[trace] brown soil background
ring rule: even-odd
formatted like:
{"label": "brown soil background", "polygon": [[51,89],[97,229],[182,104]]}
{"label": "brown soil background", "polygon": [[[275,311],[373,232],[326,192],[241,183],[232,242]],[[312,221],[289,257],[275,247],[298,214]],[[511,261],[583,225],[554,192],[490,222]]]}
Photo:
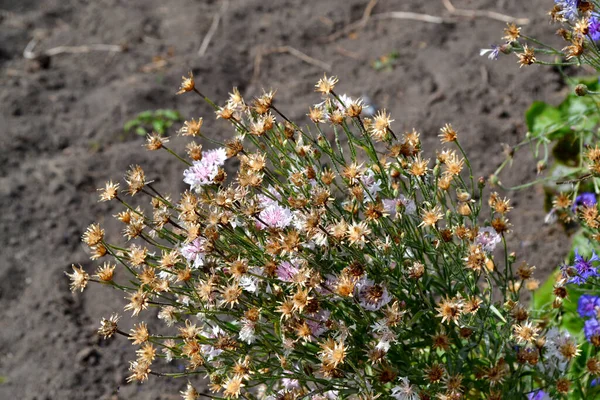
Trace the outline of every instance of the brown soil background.
{"label": "brown soil background", "polygon": [[[504,23],[483,18],[458,20],[450,26],[403,20],[373,21],[355,34],[325,44],[320,39],[361,18],[366,0],[295,1],[291,0],[231,0],[204,58],[196,54],[216,12],[222,7],[218,1],[32,0],[0,0],[0,341],[0,399],[176,399],[186,380],[169,381],[153,377],[144,385],[124,384],[132,346],[122,337],[105,342],[95,334],[100,318],[123,308],[123,294],[93,285],[82,294],[71,295],[64,272],[73,263],[80,263],[91,273],[95,266],[78,240],[89,223],[99,220],[115,238],[117,227],[110,217],[118,209],[97,202],[95,189],[109,179],[119,179],[130,164],[141,163],[150,178],[161,175],[160,189],[175,194],[182,189],[182,166],[166,155],[143,151],[141,136],[123,134],[122,124],[146,109],[175,108],[186,117],[205,116],[205,133],[221,137],[233,133],[226,123],[215,121],[209,108],[193,96],[174,96],[181,75],[191,68],[201,89],[217,102],[223,102],[233,85],[249,98],[264,89],[277,88],[277,107],[293,119],[304,119],[309,105],[320,100],[312,87],[323,71],[285,53],[264,56],[258,75],[254,77],[254,59],[260,47],[289,45],[333,66],[332,72],[341,77],[338,92],[371,98],[378,107],[388,109],[395,119],[395,132],[418,128],[428,149],[438,145],[438,129],[448,121],[456,127],[477,174],[488,176],[503,159],[500,143],[515,144],[526,135],[522,114],[534,99],[556,102],[566,93],[558,73],[547,68],[534,67],[519,69],[514,54],[492,62],[478,55],[479,49],[499,42]],[[537,188],[514,193],[503,193],[513,199],[511,249],[537,266],[542,278],[561,261],[569,242],[559,228],[543,224],[542,196]],[[533,36],[551,39],[555,27],[549,25],[546,15],[552,0],[455,0],[456,7],[493,10],[533,20],[525,29]],[[100,52],[54,55],[47,66],[23,59],[23,49],[35,34],[41,38],[37,51],[63,45],[81,45],[99,43],[128,45],[127,53]],[[448,16],[441,1],[381,0],[373,12],[409,11]],[[535,179],[535,164],[527,154],[520,154],[503,181],[515,183]],[[393,70],[376,72],[369,63],[392,50],[401,55]],[[162,69],[146,71],[155,56],[163,56],[167,64]],[[174,148],[181,148],[184,141],[173,139]]]}

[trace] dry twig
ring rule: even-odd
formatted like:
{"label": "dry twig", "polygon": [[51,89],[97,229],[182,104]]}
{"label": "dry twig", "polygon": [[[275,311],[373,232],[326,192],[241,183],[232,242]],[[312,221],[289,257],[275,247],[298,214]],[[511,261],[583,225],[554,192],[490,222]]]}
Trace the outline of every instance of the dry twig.
{"label": "dry twig", "polygon": [[378,1],[379,0],[370,0],[364,10],[362,18],[359,20],[346,26],[342,29],[330,35],[325,39],[328,41],[333,41],[355,30],[363,28],[367,23],[370,18],[373,9]]}
{"label": "dry twig", "polygon": [[[399,19],[410,20],[436,24],[451,23],[457,22],[453,20],[426,14],[401,11],[389,12],[377,14],[371,14],[377,0],[370,0],[366,7],[361,19],[347,25],[343,28],[326,37],[323,41],[328,42],[334,41],[343,36],[357,30],[364,28],[369,20]],[[485,10],[472,10],[458,9],[454,7],[450,0],[442,0],[444,5],[451,15],[456,16],[473,18],[478,17],[484,17],[505,22],[513,22],[522,25],[528,24],[530,20],[526,18],[517,18],[502,14],[497,12]]]}
{"label": "dry twig", "polygon": [[371,16],[371,18],[376,20],[389,19],[404,19],[430,23],[439,24],[448,23],[453,22],[443,18],[426,14],[423,14],[411,12],[395,11],[397,12],[391,12],[376,14]]}
{"label": "dry twig", "polygon": [[531,21],[527,18],[517,18],[496,12],[487,10],[474,10],[458,9],[452,4],[450,0],[442,0],[443,3],[446,9],[453,15],[472,18],[479,17],[483,17],[509,23],[515,23],[521,25],[526,25]]}
{"label": "dry twig", "polygon": [[34,37],[27,45],[23,52],[23,57],[26,59],[36,59],[42,56],[53,56],[66,53],[74,54],[79,53],[86,53],[94,51],[120,52],[124,51],[124,47],[120,45],[101,44],[97,44],[74,46],[58,46],[44,51],[40,53],[35,53],[34,49],[37,44],[37,41]]}
{"label": "dry twig", "polygon": [[220,11],[213,17],[213,21],[207,33],[204,38],[198,51],[198,56],[204,56],[211,41],[219,25],[220,20],[225,13],[229,5],[229,0],[223,0],[222,2]]}
{"label": "dry twig", "polygon": [[332,65],[309,56],[306,54],[292,47],[286,45],[267,49],[259,48],[256,56],[254,62],[254,69],[253,73],[252,82],[259,78],[260,70],[260,65],[262,61],[263,56],[270,54],[281,53],[287,53],[294,56],[308,64],[316,66],[328,72],[331,71]]}

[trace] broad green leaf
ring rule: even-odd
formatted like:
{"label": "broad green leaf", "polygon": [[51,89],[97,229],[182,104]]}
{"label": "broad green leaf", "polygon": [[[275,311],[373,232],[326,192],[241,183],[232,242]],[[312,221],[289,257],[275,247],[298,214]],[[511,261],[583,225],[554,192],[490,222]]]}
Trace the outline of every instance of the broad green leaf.
{"label": "broad green leaf", "polygon": [[164,112],[165,117],[169,119],[174,121],[178,121],[181,120],[181,116],[179,112],[175,110],[167,109],[168,110],[163,110]]}
{"label": "broad green leaf", "polygon": [[548,308],[552,303],[554,299],[553,289],[556,278],[560,271],[557,269],[540,287],[540,288],[533,293],[533,300],[532,305],[535,310],[539,310]]}
{"label": "broad green leaf", "polygon": [[139,125],[139,121],[134,119],[135,120],[130,120],[125,123],[124,125],[124,129],[127,133],[128,132],[135,127]]}
{"label": "broad green leaf", "polygon": [[147,121],[152,119],[153,117],[153,111],[149,110],[145,111],[144,111],[138,114],[137,118],[141,120]]}
{"label": "broad green leaf", "polygon": [[505,323],[507,322],[503,315],[500,312],[493,304],[491,306],[490,304],[490,309],[499,319]]}
{"label": "broad green leaf", "polygon": [[152,127],[154,131],[161,135],[165,132],[166,126],[165,127],[165,122],[161,120],[156,120],[152,121]]}
{"label": "broad green leaf", "polygon": [[535,137],[539,137],[553,135],[553,138],[557,137],[557,133],[564,132],[565,130],[562,113],[558,109],[546,103],[539,101],[535,101],[525,113],[525,118],[529,132]]}

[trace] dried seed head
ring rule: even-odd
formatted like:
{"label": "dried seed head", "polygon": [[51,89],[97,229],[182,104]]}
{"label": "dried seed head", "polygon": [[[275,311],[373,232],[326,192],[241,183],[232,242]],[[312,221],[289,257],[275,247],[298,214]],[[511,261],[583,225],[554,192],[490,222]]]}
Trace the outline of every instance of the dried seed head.
{"label": "dried seed head", "polygon": [[338,82],[339,81],[337,77],[333,76],[332,77],[328,77],[325,75],[320,79],[315,86],[315,91],[325,94],[328,94],[332,92],[335,86]]}
{"label": "dried seed head", "polygon": [[101,281],[105,282],[109,282],[112,281],[116,265],[112,264],[112,266],[109,262],[105,262],[102,266],[98,268],[95,276]]}
{"label": "dried seed head", "polygon": [[188,121],[185,121],[183,127],[180,128],[179,133],[180,135],[187,136],[198,136],[200,133],[201,128],[203,124],[203,118],[199,118],[198,120],[194,120],[193,118]]}
{"label": "dried seed head", "polygon": [[566,394],[570,391],[571,381],[567,378],[562,377],[564,378],[559,378],[556,382],[556,391],[562,394]]}
{"label": "dried seed head", "polygon": [[200,397],[200,393],[194,388],[190,382],[188,382],[185,390],[180,392],[183,398],[183,400],[195,400],[199,398]]}
{"label": "dried seed head", "polygon": [[98,330],[98,334],[102,336],[106,339],[112,336],[117,332],[118,328],[117,324],[120,318],[119,314],[113,314],[108,319],[102,318],[100,327]]}
{"label": "dried seed head", "polygon": [[117,197],[118,193],[119,185],[118,183],[114,183],[111,181],[107,181],[104,188],[100,188],[96,190],[100,191],[99,200],[100,202],[109,201]]}
{"label": "dried seed head", "polygon": [[83,291],[87,285],[89,280],[89,276],[83,269],[80,264],[77,268],[74,264],[72,265],[73,273],[70,274],[65,271],[65,274],[69,277],[71,281],[70,286],[71,291],[74,292],[78,290]]}
{"label": "dried seed head", "polygon": [[161,149],[164,145],[166,143],[169,141],[168,138],[160,136],[161,135],[157,133],[153,133],[152,135],[148,134],[147,136],[147,140],[146,147],[148,150],[153,151]]}
{"label": "dried seed head", "polygon": [[516,53],[517,57],[519,58],[519,62],[520,66],[521,67],[525,65],[530,65],[536,62],[536,58],[534,53],[534,49],[529,47],[526,44],[523,48],[523,53]]}
{"label": "dried seed head", "polygon": [[189,77],[182,76],[182,81],[179,90],[176,94],[182,94],[186,92],[193,91],[195,88],[195,83],[193,75],[191,71],[189,71],[188,76]]}
{"label": "dried seed head", "polygon": [[142,168],[138,165],[130,166],[130,170],[127,173],[125,179],[129,187],[128,190],[129,194],[133,196],[142,190],[146,183],[145,178],[145,174]]}
{"label": "dried seed head", "polygon": [[128,339],[131,340],[133,345],[138,345],[148,341],[149,337],[149,333],[145,322],[141,322],[135,325],[130,331],[130,335]]}
{"label": "dried seed head", "polygon": [[124,308],[125,311],[131,310],[134,316],[138,315],[140,312],[148,307],[148,294],[141,289],[131,294],[128,298],[129,302]]}
{"label": "dried seed head", "polygon": [[91,247],[101,243],[104,237],[105,231],[101,228],[99,224],[92,224],[88,226],[85,232],[82,236],[82,241]]}
{"label": "dried seed head", "polygon": [[504,39],[509,43],[516,41],[520,36],[520,34],[521,28],[516,26],[514,23],[507,23],[507,27],[504,30],[504,34],[506,35],[502,38]]}
{"label": "dried seed head", "polygon": [[441,133],[439,136],[442,143],[446,143],[453,142],[457,140],[457,133],[454,129],[451,124],[446,124],[440,129]]}

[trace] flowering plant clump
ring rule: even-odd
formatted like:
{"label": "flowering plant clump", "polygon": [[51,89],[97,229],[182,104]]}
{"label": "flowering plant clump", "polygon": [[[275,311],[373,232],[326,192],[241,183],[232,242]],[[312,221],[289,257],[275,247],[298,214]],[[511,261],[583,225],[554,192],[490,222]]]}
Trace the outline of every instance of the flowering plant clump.
{"label": "flowering plant clump", "polygon": [[[571,252],[553,276],[536,292],[532,302],[532,315],[545,320],[550,329],[545,338],[548,351],[545,358],[555,360],[555,369],[541,368],[542,375],[557,371],[572,377],[556,384],[556,392],[568,398],[577,399],[600,398],[600,361],[598,357],[600,347],[599,258],[597,254],[600,249],[600,219],[596,195],[600,194],[600,150],[598,146],[598,129],[600,125],[600,109],[597,97],[600,93],[599,78],[574,78],[564,73],[564,67],[586,65],[588,70],[600,71],[600,2],[589,0],[555,0],[549,14],[552,21],[560,25],[557,33],[567,44],[560,50],[523,34],[520,27],[510,23],[505,30],[505,44],[481,51],[492,59],[502,54],[516,53],[520,66],[536,64],[555,66],[573,90],[561,104],[554,106],[536,101],[525,114],[529,131],[525,140],[507,152],[509,156],[493,175],[493,180],[501,186],[497,175],[510,161],[515,150],[526,145],[532,145],[540,173],[548,167],[547,176],[535,182],[529,182],[519,187],[525,187],[544,181],[548,211],[546,223],[561,222],[570,232],[575,231]],[[552,379],[538,377],[540,388],[530,394],[530,398],[540,399],[555,395],[546,386]]]}
{"label": "flowering plant clump", "polygon": [[[139,166],[133,166],[125,177],[126,189],[111,181],[100,191],[100,201],[119,201],[125,208],[115,217],[124,224],[124,242],[110,243],[99,224],[90,225],[82,239],[92,250],[92,259],[104,261],[92,277],[78,265],[70,275],[72,291],[82,290],[92,281],[125,291],[132,316],[163,321],[154,332],[141,320],[128,334],[118,329],[119,314],[102,319],[99,333],[107,339],[116,333],[127,337],[138,349],[128,380],[143,382],[151,375],[187,377],[188,385],[181,395],[187,400],[199,397],[197,374],[206,372],[212,397],[259,399],[514,399],[537,395],[534,389],[542,381],[545,390],[565,393],[572,382],[563,374],[579,351],[571,336],[548,328],[544,320],[533,318],[519,299],[522,291],[537,288],[532,267],[507,250],[509,200],[493,193],[484,201],[484,179],[476,180],[459,143],[457,131],[448,123],[441,130],[442,149],[432,162],[423,154],[419,132],[394,133],[391,116],[382,110],[370,118],[362,117],[363,101],[335,93],[336,77],[324,77],[315,85],[322,98],[307,112],[313,126],[300,128],[274,106],[274,92],[269,92],[247,103],[235,88],[224,106],[215,105],[197,90],[192,76],[183,79],[180,93],[195,92],[214,106],[217,118],[230,122],[236,137],[207,151],[193,139],[206,136],[201,131],[202,119],[186,121],[179,134],[190,137],[187,159],[168,148],[165,136],[149,135],[147,149],[166,150],[182,162],[183,181],[190,187],[175,199],[158,191]],[[590,304],[581,305],[591,315]],[[129,196],[139,204],[129,205]]]}

